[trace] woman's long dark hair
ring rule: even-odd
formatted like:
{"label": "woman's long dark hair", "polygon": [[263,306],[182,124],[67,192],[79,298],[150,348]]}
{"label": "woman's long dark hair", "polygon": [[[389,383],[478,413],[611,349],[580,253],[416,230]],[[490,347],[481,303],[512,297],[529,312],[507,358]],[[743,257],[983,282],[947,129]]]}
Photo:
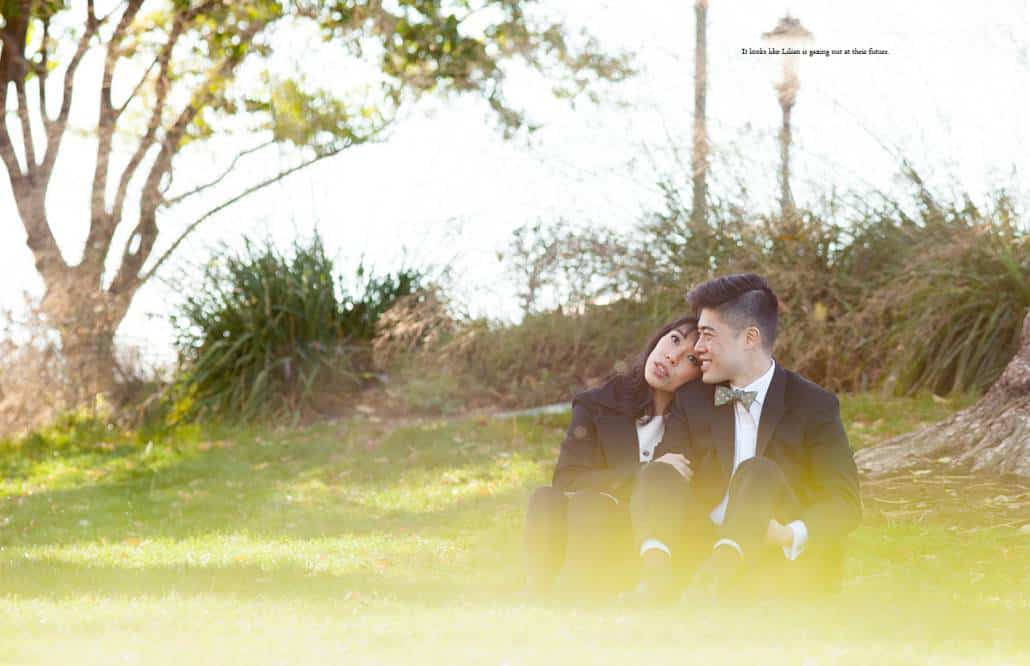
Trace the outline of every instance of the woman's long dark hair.
{"label": "woman's long dark hair", "polygon": [[671,331],[677,329],[687,329],[687,335],[697,330],[697,318],[692,315],[686,315],[659,328],[626,371],[615,374],[611,379],[615,384],[616,392],[632,411],[634,416],[641,419],[644,424],[648,422],[656,415],[652,389],[645,379],[645,370],[648,357],[663,337]]}

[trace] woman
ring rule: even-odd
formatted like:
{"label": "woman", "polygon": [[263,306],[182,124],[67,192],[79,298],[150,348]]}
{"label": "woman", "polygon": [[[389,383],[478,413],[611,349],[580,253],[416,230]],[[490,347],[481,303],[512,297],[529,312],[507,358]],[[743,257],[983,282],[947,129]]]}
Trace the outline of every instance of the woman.
{"label": "woman", "polygon": [[655,333],[628,371],[614,375],[603,386],[577,394],[573,401],[571,422],[561,447],[551,486],[539,488],[532,494],[527,511],[525,536],[530,589],[540,593],[550,588],[561,568],[569,587],[585,587],[597,593],[611,592],[630,584],[640,559],[635,554],[633,533],[640,530],[642,520],[631,521],[628,503],[639,471],[650,461],[668,463],[688,481],[692,472],[683,454],[666,450],[662,443],[666,414],[677,388],[700,377],[700,362],[692,351],[697,338],[697,318],[686,315],[664,326]]}

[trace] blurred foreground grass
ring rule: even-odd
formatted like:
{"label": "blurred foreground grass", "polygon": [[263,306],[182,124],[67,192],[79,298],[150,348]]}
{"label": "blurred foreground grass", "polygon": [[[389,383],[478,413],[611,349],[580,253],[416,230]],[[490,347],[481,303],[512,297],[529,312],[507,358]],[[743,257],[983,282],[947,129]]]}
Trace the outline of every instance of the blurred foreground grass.
{"label": "blurred foreground grass", "polygon": [[[534,604],[519,601],[522,576],[521,531],[525,498],[532,488],[547,482],[568,416],[496,420],[485,417],[390,424],[368,416],[299,430],[181,430],[163,439],[147,440],[134,433],[96,432],[74,438],[52,433],[0,447],[0,663],[242,663],[549,663],[568,658],[590,663],[668,662],[879,663],[1022,663],[1030,661],[1030,534],[1026,531],[1028,489],[956,476],[912,475],[866,488],[866,523],[853,536],[842,595],[830,603],[774,602],[686,610],[642,611],[604,605]],[[843,397],[844,413],[855,448],[941,417],[962,405],[924,397],[886,400],[862,394]]]}

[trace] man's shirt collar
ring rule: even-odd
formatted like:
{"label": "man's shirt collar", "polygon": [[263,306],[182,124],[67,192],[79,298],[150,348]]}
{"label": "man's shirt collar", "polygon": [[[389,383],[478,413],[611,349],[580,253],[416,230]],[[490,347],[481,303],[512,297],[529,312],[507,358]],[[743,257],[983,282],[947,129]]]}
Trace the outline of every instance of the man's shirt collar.
{"label": "man's shirt collar", "polygon": [[[760,405],[764,405],[765,398],[772,380],[776,366],[775,361],[771,359],[770,366],[766,372],[747,386],[741,389],[747,391],[755,391],[757,395],[755,402]],[[731,388],[740,388],[742,387],[736,387],[731,384]]]}

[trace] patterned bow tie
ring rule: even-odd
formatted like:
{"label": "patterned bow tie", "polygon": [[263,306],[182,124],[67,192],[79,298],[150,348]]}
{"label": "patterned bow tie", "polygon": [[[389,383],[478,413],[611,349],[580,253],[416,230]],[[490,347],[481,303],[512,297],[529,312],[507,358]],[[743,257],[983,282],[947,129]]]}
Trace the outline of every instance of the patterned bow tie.
{"label": "patterned bow tie", "polygon": [[741,403],[746,409],[750,408],[757,398],[757,391],[746,391],[742,389],[737,389],[722,385],[717,385],[715,392],[714,402],[715,406],[720,406],[735,400]]}

